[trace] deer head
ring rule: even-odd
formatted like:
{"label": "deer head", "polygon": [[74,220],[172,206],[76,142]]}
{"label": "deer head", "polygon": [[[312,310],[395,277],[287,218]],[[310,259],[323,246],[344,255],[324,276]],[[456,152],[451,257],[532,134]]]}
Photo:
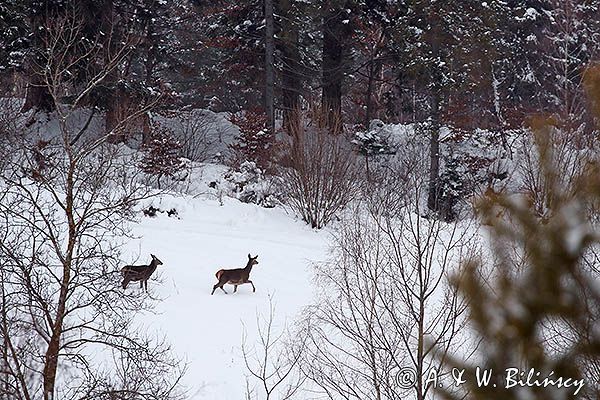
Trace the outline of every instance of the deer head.
{"label": "deer head", "polygon": [[251,266],[255,265],[259,263],[257,260],[258,255],[254,257],[253,257],[249,254],[248,253],[248,258],[249,260],[247,266]]}
{"label": "deer head", "polygon": [[156,257],[155,255],[151,254],[151,255],[153,262],[155,262],[156,265],[163,265],[163,262]]}

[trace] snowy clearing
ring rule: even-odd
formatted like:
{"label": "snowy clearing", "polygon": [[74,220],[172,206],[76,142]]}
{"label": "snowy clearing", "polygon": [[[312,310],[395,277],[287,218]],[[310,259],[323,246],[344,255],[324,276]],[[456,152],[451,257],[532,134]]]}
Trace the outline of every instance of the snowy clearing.
{"label": "snowy clearing", "polygon": [[[152,252],[165,263],[158,270],[162,283],[151,280],[149,284],[150,295],[164,298],[157,306],[158,315],[146,315],[141,318],[148,331],[164,334],[177,354],[190,364],[183,383],[189,388],[192,399],[240,399],[244,397],[246,373],[241,353],[242,332],[247,331],[250,346],[257,336],[257,315],[268,315],[270,295],[276,308],[276,325],[281,327],[291,320],[312,298],[310,263],[323,259],[326,253],[328,235],[326,231],[316,232],[279,209],[267,209],[226,198],[222,207],[217,200],[211,200],[165,196],[152,202],[164,209],[177,208],[180,219],[160,214],[154,218],[145,217],[134,228],[134,234],[140,238],[130,242],[127,249],[132,261],[139,255],[138,264],[147,263]],[[253,294],[251,285],[242,285],[234,295],[232,285],[226,285],[229,296],[218,290],[211,296],[212,286],[216,283],[215,272],[221,268],[245,267],[249,251],[254,256],[258,254],[259,264],[253,268],[251,277],[257,289]],[[131,283],[127,290],[139,290],[138,283]]]}

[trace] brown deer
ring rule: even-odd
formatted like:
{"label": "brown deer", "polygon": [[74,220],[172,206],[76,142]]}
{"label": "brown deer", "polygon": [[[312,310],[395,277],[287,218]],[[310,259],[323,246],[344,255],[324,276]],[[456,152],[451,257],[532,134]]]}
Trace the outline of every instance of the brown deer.
{"label": "brown deer", "polygon": [[217,271],[215,275],[218,280],[218,283],[214,285],[211,294],[212,296],[217,288],[221,288],[227,295],[227,293],[223,287],[226,283],[234,285],[234,294],[237,290],[238,285],[248,283],[252,284],[253,292],[256,290],[253,283],[249,278],[250,273],[254,265],[258,264],[257,257],[259,256],[252,257],[248,253],[248,262],[245,268],[229,269],[221,269]]}
{"label": "brown deer", "polygon": [[149,265],[141,265],[137,266],[131,265],[124,266],[121,270],[123,276],[122,287],[124,290],[131,281],[140,281],[140,288],[144,288],[147,293],[147,284],[148,280],[153,273],[156,269],[158,265],[163,265],[163,262],[158,259],[155,255],[151,254],[152,259]]}

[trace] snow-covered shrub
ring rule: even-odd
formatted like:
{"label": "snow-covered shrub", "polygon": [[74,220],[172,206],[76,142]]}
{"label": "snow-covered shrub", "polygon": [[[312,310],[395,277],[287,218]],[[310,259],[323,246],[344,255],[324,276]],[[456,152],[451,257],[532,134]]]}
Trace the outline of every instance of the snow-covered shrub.
{"label": "snow-covered shrub", "polygon": [[202,113],[182,113],[180,116],[180,127],[179,136],[181,143],[181,153],[184,157],[194,161],[205,161],[209,159],[215,148],[218,141],[218,135],[213,135],[214,131],[219,129],[214,119],[209,117]]}
{"label": "snow-covered shrub", "polygon": [[389,126],[385,124],[380,120],[375,120],[371,121],[368,131],[364,132],[360,131],[355,133],[352,143],[358,146],[361,153],[365,155],[391,154],[395,154],[395,149],[389,141],[392,132]]}
{"label": "snow-covered shrub", "polygon": [[229,121],[225,114],[218,114],[205,109],[189,109],[172,112],[161,111],[161,114],[153,114],[151,118],[162,126],[170,130],[175,138],[181,142],[181,148],[180,155],[194,162],[201,162],[212,161],[216,158],[217,154],[227,152],[228,147],[239,134],[239,129]]}
{"label": "snow-covered shrub", "polygon": [[260,205],[266,208],[272,208],[279,204],[281,196],[278,190],[279,184],[276,177],[266,175],[264,171],[251,161],[245,161],[240,165],[239,169],[231,169],[225,174],[223,178],[225,182],[224,186],[227,194],[245,203],[251,203]]}
{"label": "snow-covered shrub", "polygon": [[522,137],[520,143],[518,176],[520,185],[519,191],[524,192],[528,195],[538,216],[549,216],[552,212],[553,204],[555,200],[549,189],[554,182],[548,182],[546,176],[541,173],[541,164],[549,160],[560,167],[560,172],[551,177],[559,183],[562,187],[569,188],[573,186],[578,175],[589,163],[598,162],[598,147],[594,142],[587,147],[579,147],[574,139],[576,135],[569,131],[557,121],[541,118],[537,120],[532,120],[532,125],[539,131],[543,131],[545,135],[534,135],[530,132]]}

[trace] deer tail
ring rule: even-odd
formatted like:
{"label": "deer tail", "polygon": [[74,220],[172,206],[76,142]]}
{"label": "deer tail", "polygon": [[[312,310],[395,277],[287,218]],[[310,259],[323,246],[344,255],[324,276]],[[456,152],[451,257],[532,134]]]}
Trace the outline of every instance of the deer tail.
{"label": "deer tail", "polygon": [[220,281],[220,277],[224,271],[225,270],[221,269],[217,271],[215,275],[218,281],[219,279]]}

